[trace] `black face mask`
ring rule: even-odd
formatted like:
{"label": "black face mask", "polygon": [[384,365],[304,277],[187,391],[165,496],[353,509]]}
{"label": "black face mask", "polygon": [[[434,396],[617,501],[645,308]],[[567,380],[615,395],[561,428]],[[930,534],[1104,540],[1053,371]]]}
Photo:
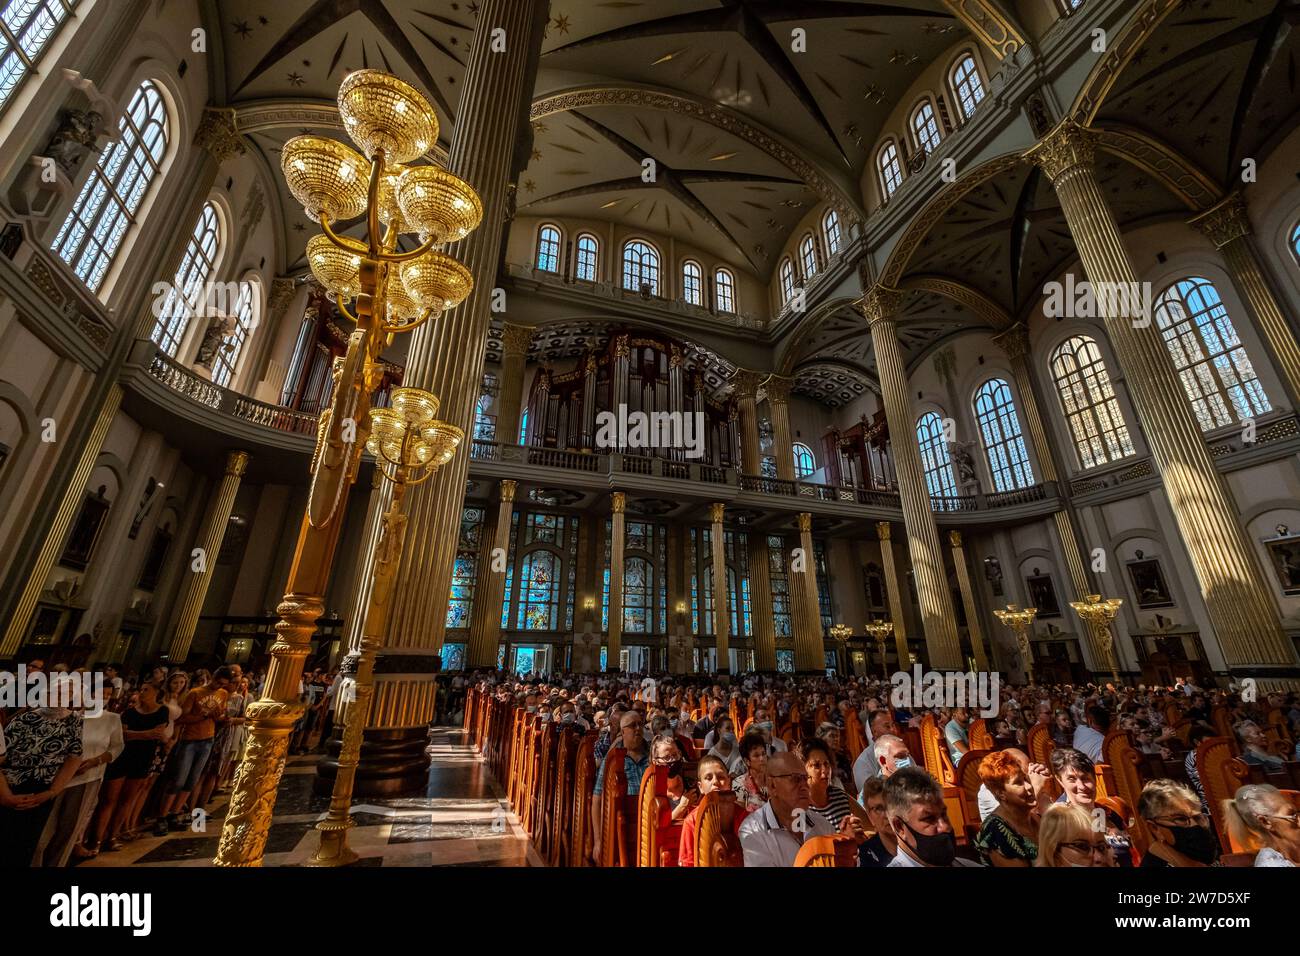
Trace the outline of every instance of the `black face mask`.
{"label": "black face mask", "polygon": [[[913,852],[924,863],[930,866],[941,867],[951,866],[956,854],[955,838],[951,832],[934,835],[922,834],[912,827],[905,819],[903,824],[911,833],[915,841]],[[900,837],[899,842],[903,842]]]}
{"label": "black face mask", "polygon": [[1191,826],[1167,826],[1166,829],[1172,834],[1174,841],[1174,850],[1198,862],[1208,865],[1214,864],[1219,855],[1219,844],[1213,833],[1207,828],[1197,825]]}

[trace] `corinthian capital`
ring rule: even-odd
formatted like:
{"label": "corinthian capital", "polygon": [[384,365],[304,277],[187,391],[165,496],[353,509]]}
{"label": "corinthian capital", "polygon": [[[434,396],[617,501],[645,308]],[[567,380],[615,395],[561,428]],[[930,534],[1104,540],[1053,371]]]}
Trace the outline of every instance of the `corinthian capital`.
{"label": "corinthian capital", "polygon": [[789,399],[794,383],[793,379],[780,376],[774,374],[767,377],[764,383],[764,387],[767,399],[771,404],[788,404]]}
{"label": "corinthian capital", "polygon": [[502,327],[502,340],[504,355],[518,357],[526,354],[531,343],[533,329],[526,327],[505,323]]}
{"label": "corinthian capital", "polygon": [[754,400],[757,395],[758,389],[763,379],[762,373],[744,369],[738,369],[731,379],[737,399],[742,400]]}
{"label": "corinthian capital", "polygon": [[1240,192],[1234,192],[1207,211],[1190,220],[1190,224],[1209,238],[1217,248],[1221,248],[1234,240],[1250,234],[1251,228],[1244,199]]}
{"label": "corinthian capital", "polygon": [[1017,360],[1025,358],[1029,351],[1029,339],[1027,327],[1024,323],[1017,323],[993,339],[1010,359]]}
{"label": "corinthian capital", "polygon": [[862,311],[869,325],[893,319],[901,309],[907,293],[878,283],[869,288],[861,300]]}
{"label": "corinthian capital", "polygon": [[721,525],[724,519],[725,504],[720,502],[714,502],[709,505],[710,521],[716,525]]}
{"label": "corinthian capital", "polygon": [[812,517],[811,513],[799,513],[797,517],[799,529],[801,533],[811,532],[812,528]]}
{"label": "corinthian capital", "polygon": [[246,149],[240,137],[236,123],[234,110],[206,107],[194,138],[194,144],[210,153],[220,164],[245,153]]}
{"label": "corinthian capital", "polygon": [[1025,158],[1041,168],[1053,182],[1068,170],[1081,166],[1092,166],[1095,156],[1095,147],[1091,132],[1069,119],[1057,126],[1025,154]]}

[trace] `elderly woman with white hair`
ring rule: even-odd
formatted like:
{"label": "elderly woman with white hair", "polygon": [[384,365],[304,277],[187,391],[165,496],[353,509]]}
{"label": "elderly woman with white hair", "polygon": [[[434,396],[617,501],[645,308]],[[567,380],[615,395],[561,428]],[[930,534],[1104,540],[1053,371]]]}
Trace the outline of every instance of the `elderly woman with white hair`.
{"label": "elderly woman with white hair", "polygon": [[1257,867],[1295,867],[1300,865],[1300,808],[1295,805],[1276,787],[1266,784],[1250,784],[1240,788],[1233,799],[1223,801],[1223,809],[1228,829],[1233,841],[1244,847],[1259,848],[1253,864]]}

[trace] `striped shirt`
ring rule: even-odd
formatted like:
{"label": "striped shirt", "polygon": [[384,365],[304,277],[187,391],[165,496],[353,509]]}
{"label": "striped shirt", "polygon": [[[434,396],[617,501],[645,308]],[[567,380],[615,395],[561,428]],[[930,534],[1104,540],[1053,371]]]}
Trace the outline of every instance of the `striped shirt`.
{"label": "striped shirt", "polygon": [[827,818],[838,829],[841,821],[851,815],[852,811],[848,795],[841,787],[831,784],[827,788],[827,801],[825,805],[813,805],[808,808]]}

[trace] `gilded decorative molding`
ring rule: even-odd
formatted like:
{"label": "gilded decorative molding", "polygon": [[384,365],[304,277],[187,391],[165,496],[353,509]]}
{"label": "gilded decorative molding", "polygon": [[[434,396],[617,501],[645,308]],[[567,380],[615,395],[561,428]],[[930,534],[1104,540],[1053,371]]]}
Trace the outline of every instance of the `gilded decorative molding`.
{"label": "gilded decorative molding", "polygon": [[869,326],[894,319],[900,310],[908,294],[904,291],[877,283],[865,292],[861,302],[862,311],[867,320]]}
{"label": "gilded decorative molding", "polygon": [[1054,183],[1068,170],[1081,166],[1091,167],[1095,160],[1095,144],[1092,132],[1070,120],[1061,123],[1050,133],[1025,153],[1025,159],[1043,169],[1050,180]]}
{"label": "gilded decorative molding", "polygon": [[615,346],[614,353],[616,358],[625,359],[630,356],[629,337],[627,334],[620,334],[615,339]]}
{"label": "gilded decorative molding", "polygon": [[881,521],[876,523],[876,529],[878,537],[882,542],[887,542],[891,540],[892,524],[887,521]]}
{"label": "gilded decorative molding", "polygon": [[501,339],[503,347],[503,354],[507,356],[519,356],[526,355],[532,340],[533,328],[505,323],[502,327]]}
{"label": "gilded decorative molding", "polygon": [[1024,359],[1029,353],[1030,346],[1027,326],[1023,323],[1018,323],[992,339],[1012,361]]}
{"label": "gilded decorative molding", "polygon": [[794,379],[773,374],[767,377],[763,384],[767,400],[772,404],[788,404],[790,395],[794,384]]}
{"label": "gilded decorative molding", "polygon": [[761,373],[739,368],[730,380],[734,387],[734,392],[737,398],[743,400],[755,400],[760,386],[765,376]]}
{"label": "gilded decorative molding", "polygon": [[280,318],[291,303],[297,289],[297,284],[292,278],[277,277],[272,280],[270,291],[268,295],[268,311],[273,323]]}
{"label": "gilded decorative molding", "polygon": [[509,479],[502,479],[500,483],[500,499],[502,503],[512,503],[515,497],[517,481]]}
{"label": "gilded decorative molding", "polygon": [[1002,58],[1015,54],[1026,42],[1011,20],[993,0],[944,0],[944,5],[987,47]]}
{"label": "gilded decorative molding", "polygon": [[249,453],[245,451],[240,450],[231,452],[228,456],[225,471],[225,475],[238,478],[242,478],[245,472],[250,459]]}
{"label": "gilded decorative molding", "polygon": [[899,286],[899,290],[930,293],[945,297],[965,307],[994,329],[1006,328],[1011,323],[1011,318],[996,302],[977,290],[962,282],[937,276],[918,275],[909,278]]}
{"label": "gilded decorative molding", "polygon": [[953,549],[961,549],[963,545],[961,532],[957,530],[950,530],[948,534],[950,545]]}
{"label": "gilded decorative molding", "polygon": [[678,368],[683,364],[684,358],[683,353],[679,345],[675,343],[670,343],[670,368]]}
{"label": "gilded decorative molding", "polygon": [[716,525],[721,525],[724,518],[725,507],[724,503],[714,502],[709,505],[710,521]]}
{"label": "gilded decorative molding", "polygon": [[1185,5],[1185,0],[1146,0],[1138,12],[1132,16],[1119,35],[1111,38],[1106,52],[1088,75],[1068,114],[1073,122],[1087,127],[1094,120],[1110,90],[1130,61],[1167,15],[1177,8]]}
{"label": "gilded decorative molding", "polygon": [[1252,231],[1244,198],[1239,191],[1231,194],[1200,215],[1189,220],[1189,224],[1207,236],[1217,248],[1222,248],[1237,239],[1249,235]]}
{"label": "gilded decorative molding", "polygon": [[234,110],[211,107],[205,107],[202,117],[194,138],[194,145],[205,150],[214,157],[219,165],[245,153],[246,149],[240,135]]}
{"label": "gilded decorative molding", "polygon": [[625,513],[626,501],[626,494],[622,492],[613,492],[611,496],[611,505],[613,514],[621,514]]}
{"label": "gilded decorative molding", "polygon": [[745,141],[766,153],[788,168],[823,200],[835,208],[845,226],[862,221],[866,217],[849,195],[796,150],[750,122],[735,112],[705,100],[657,90],[633,87],[593,87],[551,94],[533,102],[529,118],[533,122],[555,113],[604,106],[619,106],[662,110],[706,122]]}
{"label": "gilded decorative molding", "polygon": [[801,534],[811,532],[812,522],[812,513],[804,512],[797,515],[799,530]]}
{"label": "gilded decorative molding", "polygon": [[545,392],[549,392],[551,384],[551,372],[547,369],[543,368],[538,371],[536,379],[536,388],[540,391]]}
{"label": "gilded decorative molding", "polygon": [[1167,189],[1192,210],[1202,210],[1220,201],[1222,192],[1209,176],[1167,144],[1149,134],[1119,125],[1092,127],[1094,141],[1098,147],[1123,158],[1158,179]]}

